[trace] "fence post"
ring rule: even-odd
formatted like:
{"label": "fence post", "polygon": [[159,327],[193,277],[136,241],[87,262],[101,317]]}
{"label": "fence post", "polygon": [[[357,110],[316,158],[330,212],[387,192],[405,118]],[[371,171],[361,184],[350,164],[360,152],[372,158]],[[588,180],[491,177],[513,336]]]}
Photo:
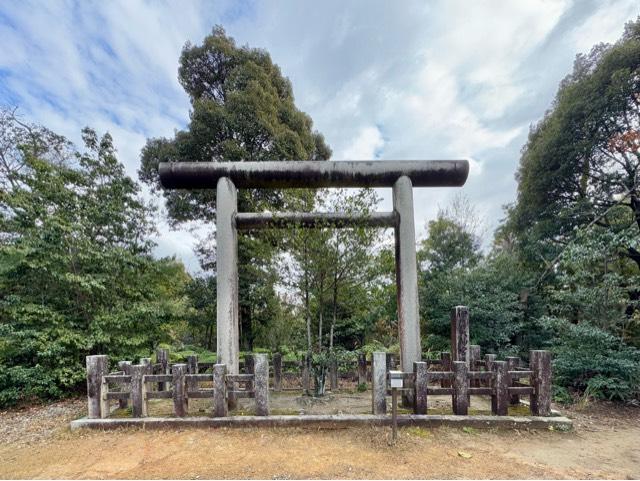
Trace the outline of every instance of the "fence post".
{"label": "fence post", "polygon": [[91,356],[86,356],[87,395],[88,401],[88,418],[106,418],[109,414],[109,404],[102,392],[103,388],[102,377],[108,374],[108,355],[93,355]]}
{"label": "fence post", "polygon": [[[199,372],[198,355],[188,355],[187,358],[187,374],[198,374]],[[198,391],[198,383],[195,379],[187,378],[186,385],[186,391]],[[187,396],[187,404],[188,402],[188,394]]]}
{"label": "fence post", "polygon": [[427,362],[413,362],[413,369],[415,378],[414,385],[414,414],[427,414],[427,390],[428,386]]}
{"label": "fence post", "polygon": [[453,411],[455,415],[467,415],[468,413],[469,396],[468,389],[468,369],[466,361],[453,361],[452,363],[454,376],[453,381],[453,393],[452,397],[453,407]]}
{"label": "fence post", "polygon": [[310,373],[309,371],[311,358],[309,353],[304,353],[302,360],[301,372],[302,384],[304,394],[309,395],[310,393]]}
{"label": "fence post", "polygon": [[[124,375],[130,375],[130,367],[132,363],[131,361],[118,361],[118,369],[122,371]],[[125,399],[119,399],[119,409],[126,409],[128,406],[129,400]],[[121,384],[121,390],[126,392],[128,388],[130,393],[130,382],[125,384]]]}
{"label": "fence post", "polygon": [[249,354],[245,354],[244,359],[245,366],[244,366],[246,375],[247,374],[254,374],[254,365],[255,361],[254,354],[248,353]]}
{"label": "fence post", "polygon": [[386,414],[387,367],[386,363],[387,359],[386,353],[382,352],[374,352],[372,356],[372,414]]}
{"label": "fence post", "polygon": [[273,387],[274,391],[281,391],[282,373],[282,357],[281,353],[274,353],[272,357],[274,378],[273,383]]}
{"label": "fence post", "polygon": [[[507,367],[507,371],[516,371],[520,364],[520,357],[506,357]],[[520,396],[517,394],[511,394],[510,397],[510,405],[518,405],[520,402]],[[511,379],[510,375],[508,385],[511,387],[515,386],[515,380]]]}
{"label": "fence post", "polygon": [[[470,360],[469,365],[470,371],[479,371],[477,364],[480,360],[481,354],[481,347],[478,345],[469,345],[469,358]],[[480,387],[480,379],[473,379],[471,383],[473,387]]]}
{"label": "fence post", "polygon": [[187,400],[185,390],[185,376],[187,368],[187,364],[174,364],[172,367],[172,395],[175,415],[179,417],[184,417],[187,413]]}
{"label": "fence post", "polygon": [[451,357],[452,361],[464,361],[469,368],[469,312],[467,306],[457,306],[452,309],[451,316]]}
{"label": "fence post", "polygon": [[254,354],[254,386],[256,410],[256,415],[261,416],[269,416],[269,370],[267,354]]}
{"label": "fence post", "polygon": [[532,377],[533,391],[531,398],[531,413],[535,416],[549,416],[551,412],[551,352],[543,350],[532,350],[530,353],[530,367],[533,373]]}
{"label": "fence post", "polygon": [[338,388],[338,365],[337,358],[333,357],[330,361],[330,387],[332,392],[336,391]]}
{"label": "fence post", "polygon": [[226,365],[222,364],[215,364],[213,367],[213,387],[214,391],[213,404],[213,417],[226,417],[228,414],[228,409],[226,395]]}
{"label": "fence post", "polygon": [[[169,352],[167,349],[159,348],[156,351],[156,360],[161,366],[161,374],[170,374],[169,365]],[[167,388],[164,382],[159,382],[157,386],[158,386],[158,391],[163,391]]]}
{"label": "fence post", "polygon": [[132,416],[136,418],[143,417],[147,415],[146,387],[144,381],[144,377],[147,373],[147,366],[140,364],[130,366],[131,384],[131,392]]}
{"label": "fence post", "polygon": [[366,353],[361,351],[358,355],[358,385],[367,385],[367,366]]}
{"label": "fence post", "polygon": [[504,416],[508,414],[509,398],[508,388],[509,384],[509,378],[507,364],[505,361],[495,361],[493,368],[495,374],[494,393],[495,399],[495,409],[492,401],[492,412],[499,416]]}
{"label": "fence post", "polygon": [[[448,371],[452,371],[451,366],[451,354],[448,352],[440,352],[441,362],[441,371],[447,372]],[[448,379],[441,379],[440,383],[442,388],[447,388],[451,387],[451,381]]]}

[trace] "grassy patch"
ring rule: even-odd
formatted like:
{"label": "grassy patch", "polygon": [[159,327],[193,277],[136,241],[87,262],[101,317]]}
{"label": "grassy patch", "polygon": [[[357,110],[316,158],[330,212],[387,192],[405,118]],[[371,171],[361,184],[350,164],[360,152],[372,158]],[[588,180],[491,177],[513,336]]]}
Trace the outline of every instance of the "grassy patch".
{"label": "grassy patch", "polygon": [[431,432],[425,428],[417,427],[409,427],[404,429],[405,432],[413,436],[415,436],[421,438],[427,438],[431,436]]}

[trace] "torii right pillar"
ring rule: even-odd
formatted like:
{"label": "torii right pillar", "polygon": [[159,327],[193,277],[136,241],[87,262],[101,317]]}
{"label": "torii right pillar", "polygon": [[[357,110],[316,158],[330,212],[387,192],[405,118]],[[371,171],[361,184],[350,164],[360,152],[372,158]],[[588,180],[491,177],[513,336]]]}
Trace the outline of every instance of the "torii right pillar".
{"label": "torii right pillar", "polygon": [[[395,252],[398,322],[401,368],[403,372],[413,372],[413,363],[421,361],[421,345],[419,313],[416,248],[413,200],[413,187],[410,177],[402,176],[393,184],[393,206],[398,218],[395,230]],[[413,406],[413,391],[403,391],[403,406]]]}

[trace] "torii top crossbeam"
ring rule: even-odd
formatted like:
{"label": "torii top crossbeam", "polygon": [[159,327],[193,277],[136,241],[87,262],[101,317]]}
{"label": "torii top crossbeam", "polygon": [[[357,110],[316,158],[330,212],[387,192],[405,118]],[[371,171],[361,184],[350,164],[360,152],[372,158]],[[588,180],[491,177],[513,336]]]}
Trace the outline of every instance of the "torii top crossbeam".
{"label": "torii top crossbeam", "polygon": [[334,187],[392,187],[399,177],[405,176],[410,179],[413,187],[452,187],[464,185],[468,175],[469,165],[468,160],[435,160],[431,161],[276,161],[254,162],[196,162],[160,163],[159,168],[160,179],[163,187],[171,189],[197,189],[216,188],[219,178],[229,178],[237,188],[311,188]]}

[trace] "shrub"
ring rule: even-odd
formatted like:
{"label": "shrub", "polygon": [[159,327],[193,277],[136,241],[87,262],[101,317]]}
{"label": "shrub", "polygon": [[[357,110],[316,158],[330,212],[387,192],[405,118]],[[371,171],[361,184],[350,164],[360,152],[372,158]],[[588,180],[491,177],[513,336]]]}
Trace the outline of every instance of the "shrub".
{"label": "shrub", "polygon": [[[565,320],[554,318],[544,318],[542,323],[555,334],[551,349],[554,354],[553,369],[554,383],[559,386],[600,399],[619,400],[630,400],[640,395],[640,350],[625,344],[616,337],[596,327],[586,324],[572,324]],[[557,395],[566,399],[566,394],[559,390],[555,390]]]}

